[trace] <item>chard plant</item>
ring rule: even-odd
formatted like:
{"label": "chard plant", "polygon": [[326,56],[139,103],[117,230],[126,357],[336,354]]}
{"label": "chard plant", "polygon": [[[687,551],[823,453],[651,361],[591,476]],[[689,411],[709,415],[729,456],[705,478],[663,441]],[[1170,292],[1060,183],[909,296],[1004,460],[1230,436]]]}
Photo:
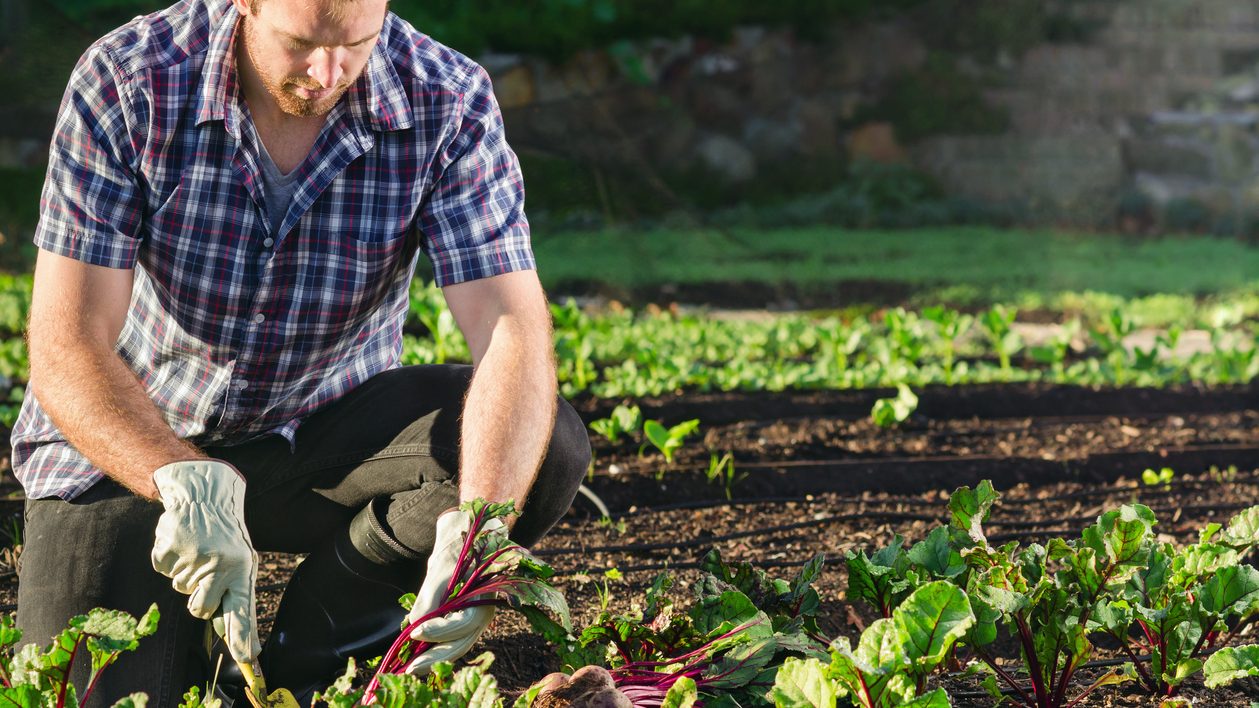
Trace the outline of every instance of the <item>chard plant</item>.
{"label": "chard plant", "polygon": [[[1089,625],[1090,631],[1101,631],[1114,639],[1133,663],[1140,685],[1155,696],[1173,696],[1183,682],[1203,668],[1202,653],[1259,607],[1259,570],[1239,562],[1259,541],[1259,507],[1253,507],[1233,517],[1226,528],[1212,523],[1202,532],[1199,542],[1178,552],[1169,544],[1151,543],[1144,553],[1143,566],[1120,591],[1118,598],[1100,602]],[[1138,655],[1150,655],[1145,662]]]}
{"label": "chard plant", "polygon": [[657,420],[649,420],[644,423],[643,430],[646,440],[640,448],[639,452],[640,456],[649,444],[662,453],[667,464],[672,464],[674,455],[682,446],[686,438],[696,431],[700,423],[699,419],[692,419],[670,427],[666,427]]}
{"label": "chard plant", "polygon": [[[51,708],[76,708],[90,697],[103,671],[113,664],[123,652],[135,650],[140,639],[150,635],[155,631],[160,616],[155,603],[138,619],[124,612],[97,608],[84,615],[75,616],[46,649],[31,642],[12,652],[22,637],[12,615],[0,616],[0,648],[4,656],[0,663],[0,700],[19,706],[41,706]],[[69,679],[75,660],[91,662],[88,683],[81,696]],[[113,708],[143,708],[147,703],[147,694],[137,693],[116,701]]]}
{"label": "chard plant", "polygon": [[1072,343],[1079,334],[1081,327],[1079,319],[1072,319],[1066,323],[1044,344],[1031,347],[1029,351],[1034,361],[1041,364],[1049,366],[1053,379],[1057,381],[1064,381],[1068,379],[1066,363],[1071,350]]}
{"label": "chard plant", "polygon": [[557,643],[566,672],[588,665],[607,666],[616,686],[637,707],[689,704],[698,700],[736,706],[760,701],[773,684],[773,674],[787,656],[825,656],[826,644],[817,632],[815,614],[820,600],[811,585],[821,570],[822,557],[813,558],[791,581],[774,579],[746,564],[727,565],[715,551],[701,562],[706,573],[695,587],[695,603],[684,613],[675,613],[668,593],[673,581],[669,574],[658,575],[647,592],[644,607],[619,615],[605,610],[579,635]]}
{"label": "chard plant", "polygon": [[591,422],[590,427],[593,431],[601,435],[613,445],[618,444],[622,436],[635,436],[643,425],[643,418],[640,407],[636,405],[617,405],[608,417]]}
{"label": "chard plant", "polygon": [[1017,315],[1017,308],[1000,305],[995,305],[981,315],[980,322],[998,358],[1001,373],[1007,380],[1010,376],[1012,369],[1012,356],[1022,347],[1022,340],[1019,334],[1011,329]]}
{"label": "chard plant", "polygon": [[[428,675],[420,677],[403,674],[382,676],[370,700],[378,705],[395,708],[502,708],[504,700],[499,691],[497,679],[488,671],[495,657],[487,652],[471,660],[456,672],[451,662],[437,662]],[[332,708],[352,708],[367,704],[364,689],[353,687],[357,669],[354,659],[349,659],[345,673],[324,692],[316,692],[312,705],[322,703]],[[513,704],[519,708],[525,708],[535,695],[522,698]]]}
{"label": "chard plant", "polygon": [[944,374],[944,384],[952,386],[957,372],[956,359],[959,341],[969,332],[974,322],[973,316],[940,306],[932,306],[923,309],[923,317],[936,325],[937,334],[941,342],[941,364]]}
{"label": "chard plant", "polygon": [[[1054,708],[1074,704],[1100,686],[1131,680],[1131,666],[1106,672],[1074,696],[1068,696],[1077,669],[1092,656],[1093,646],[1087,637],[1095,609],[1110,598],[1141,569],[1144,548],[1151,538],[1155,517],[1147,507],[1133,504],[1103,513],[1095,524],[1086,529],[1078,541],[1051,540],[1046,548],[1034,543],[1022,549],[1016,541],[995,549],[985,541],[963,551],[971,570],[967,589],[978,621],[964,642],[1015,692],[1016,701],[1031,708]],[[1001,627],[1018,643],[1030,687],[1026,686],[994,661],[987,649],[996,639]]]}
{"label": "chard plant", "polygon": [[[404,687],[413,685],[406,676],[406,667],[413,658],[432,648],[433,643],[412,639],[411,634],[422,622],[475,606],[488,605],[511,608],[520,612],[546,636],[555,636],[557,632],[567,633],[571,628],[568,608],[562,594],[546,582],[554,571],[522,547],[509,540],[505,534],[484,530],[485,523],[492,518],[504,518],[516,512],[513,502],[488,503],[483,500],[472,500],[459,506],[473,518],[447,591],[449,598],[438,607],[406,626],[381,660],[374,676],[361,695],[361,705],[370,705],[380,700],[379,692],[382,686]],[[404,607],[414,602],[414,594],[404,597]]]}
{"label": "chard plant", "polygon": [[871,411],[871,418],[879,428],[888,429],[896,426],[907,420],[917,408],[919,400],[910,388],[904,384],[897,384],[897,393],[896,397],[877,399]]}
{"label": "chard plant", "polygon": [[927,677],[950,653],[955,643],[976,623],[966,592],[948,581],[932,581],[917,587],[892,613],[891,617],[876,620],[862,634],[855,649],[846,637],[840,637],[830,646],[830,664],[815,658],[787,659],[777,674],[770,696],[778,708],[831,708],[841,696],[863,708],[890,708],[896,706],[937,708],[951,705],[943,688],[926,692]]}

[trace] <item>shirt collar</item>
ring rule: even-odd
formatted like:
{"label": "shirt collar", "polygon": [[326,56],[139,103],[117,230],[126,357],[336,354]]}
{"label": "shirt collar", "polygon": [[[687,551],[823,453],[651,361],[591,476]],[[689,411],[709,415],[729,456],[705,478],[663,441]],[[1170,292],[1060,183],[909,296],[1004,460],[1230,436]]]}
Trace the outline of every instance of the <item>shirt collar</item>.
{"label": "shirt collar", "polygon": [[[361,122],[368,122],[375,130],[388,131],[410,128],[413,124],[411,105],[402,82],[387,52],[391,23],[388,18],[362,75],[345,95],[344,100],[349,102],[352,115]],[[236,73],[235,46],[240,15],[233,3],[212,28],[202,73],[196,124],[222,119],[228,132],[239,139],[240,112],[236,107],[238,84]]]}

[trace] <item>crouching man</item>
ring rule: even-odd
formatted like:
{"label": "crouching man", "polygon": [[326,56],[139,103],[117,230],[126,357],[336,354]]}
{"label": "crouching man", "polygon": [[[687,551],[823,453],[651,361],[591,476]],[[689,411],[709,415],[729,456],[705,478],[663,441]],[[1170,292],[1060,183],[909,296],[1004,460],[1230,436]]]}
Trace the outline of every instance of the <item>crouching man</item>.
{"label": "crouching man", "polygon": [[[26,641],[48,643],[70,617],[101,605],[138,614],[156,600],[162,615],[157,633],[106,671],[93,692],[94,706],[143,690],[157,706],[175,705],[186,687],[208,683],[213,666],[204,644],[206,620],[213,620],[232,659],[259,659],[269,686],[291,688],[303,703],[337,676],[348,658],[382,654],[404,619],[398,596],[445,586],[451,570],[432,551],[453,542],[464,526],[443,515],[469,498],[524,501],[511,537],[527,547],[546,533],[570,505],[591,455],[584,427],[571,407],[557,399],[549,314],[534,268],[520,175],[485,70],[388,13],[386,0],[187,0],[118,28],[92,46],[80,60],[64,96],[52,146],[35,242],[39,248],[30,325],[31,386],[13,433],[13,464],[28,496],[17,619]],[[470,348],[473,366],[399,366],[408,290],[421,249]],[[255,614],[256,550],[309,554],[288,583],[265,646],[259,646]],[[466,652],[489,622],[489,611],[435,620],[424,631],[440,644],[414,666],[416,671]],[[79,661],[75,682],[84,691],[87,666]]]}

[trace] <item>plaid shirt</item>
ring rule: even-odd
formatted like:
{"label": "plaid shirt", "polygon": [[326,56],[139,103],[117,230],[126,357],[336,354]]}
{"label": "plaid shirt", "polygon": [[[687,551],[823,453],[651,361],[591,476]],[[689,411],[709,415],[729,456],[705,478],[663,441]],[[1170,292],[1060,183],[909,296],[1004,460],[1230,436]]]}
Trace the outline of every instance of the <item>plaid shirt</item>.
{"label": "plaid shirt", "polygon": [[[174,432],[198,445],[231,445],[274,432],[292,443],[302,418],[336,400],[375,374],[399,365],[409,286],[421,248],[432,262],[440,286],[534,267],[518,162],[508,146],[488,76],[481,67],[390,14],[363,74],[334,109],[299,174],[300,185],[278,230],[269,227],[260,171],[261,143],[240,92],[234,61],[239,14],[228,0],[186,0],[166,10],[134,20],[95,43],[80,60],[64,96],[52,144],[35,243],[42,249],[91,264],[135,270],[132,302],[115,349],[138,377]],[[73,498],[103,477],[63,436],[29,392],[12,433],[13,467],[29,498]]]}

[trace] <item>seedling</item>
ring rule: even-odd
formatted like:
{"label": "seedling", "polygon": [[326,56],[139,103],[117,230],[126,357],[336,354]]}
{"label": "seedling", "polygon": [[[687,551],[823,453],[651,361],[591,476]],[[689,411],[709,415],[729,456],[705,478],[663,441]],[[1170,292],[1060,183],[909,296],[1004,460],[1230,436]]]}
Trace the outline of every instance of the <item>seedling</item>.
{"label": "seedling", "polygon": [[657,420],[647,420],[643,427],[646,440],[639,450],[640,457],[648,444],[652,445],[662,453],[665,458],[667,464],[672,464],[674,454],[682,445],[684,440],[698,428],[700,421],[696,418],[667,428]]}
{"label": "seedling", "polygon": [[623,535],[627,529],[627,523],[623,518],[614,520],[610,517],[604,516],[596,521],[596,526],[601,529],[612,531],[618,535]]}
{"label": "seedling", "polygon": [[611,597],[609,582],[623,580],[623,574],[616,568],[611,568],[603,572],[603,581],[595,586],[601,611],[606,610],[609,604]]}
{"label": "seedling", "polygon": [[955,362],[958,340],[972,327],[974,320],[973,316],[940,306],[923,308],[923,318],[936,324],[938,333],[943,345],[943,352],[941,365],[944,371],[944,381],[946,385],[953,385],[955,372]]}
{"label": "seedling", "polygon": [[1157,471],[1148,468],[1142,472],[1142,483],[1148,486],[1155,486],[1162,485],[1165,491],[1170,489],[1170,483],[1174,476],[1174,471],[1168,467],[1164,467]]}
{"label": "seedling", "polygon": [[746,473],[740,474],[736,473],[733,457],[729,452],[718,458],[716,452],[711,452],[710,457],[710,464],[705,473],[710,484],[722,484],[727,500],[732,499],[733,487],[746,478]]}
{"label": "seedling", "polygon": [[618,404],[608,418],[599,419],[592,422],[590,428],[605,438],[613,445],[618,444],[622,436],[634,436],[642,426],[642,414],[638,405],[627,406]]}
{"label": "seedling", "polygon": [[1012,357],[1022,345],[1021,337],[1011,329],[1017,314],[1017,308],[995,305],[983,314],[980,320],[984,330],[991,342],[998,357],[1002,374],[1008,379],[1010,374]]}
{"label": "seedling", "polygon": [[919,400],[909,387],[903,384],[897,384],[898,395],[893,398],[877,399],[871,411],[871,419],[881,428],[888,429],[896,426],[907,420],[917,408]]}

